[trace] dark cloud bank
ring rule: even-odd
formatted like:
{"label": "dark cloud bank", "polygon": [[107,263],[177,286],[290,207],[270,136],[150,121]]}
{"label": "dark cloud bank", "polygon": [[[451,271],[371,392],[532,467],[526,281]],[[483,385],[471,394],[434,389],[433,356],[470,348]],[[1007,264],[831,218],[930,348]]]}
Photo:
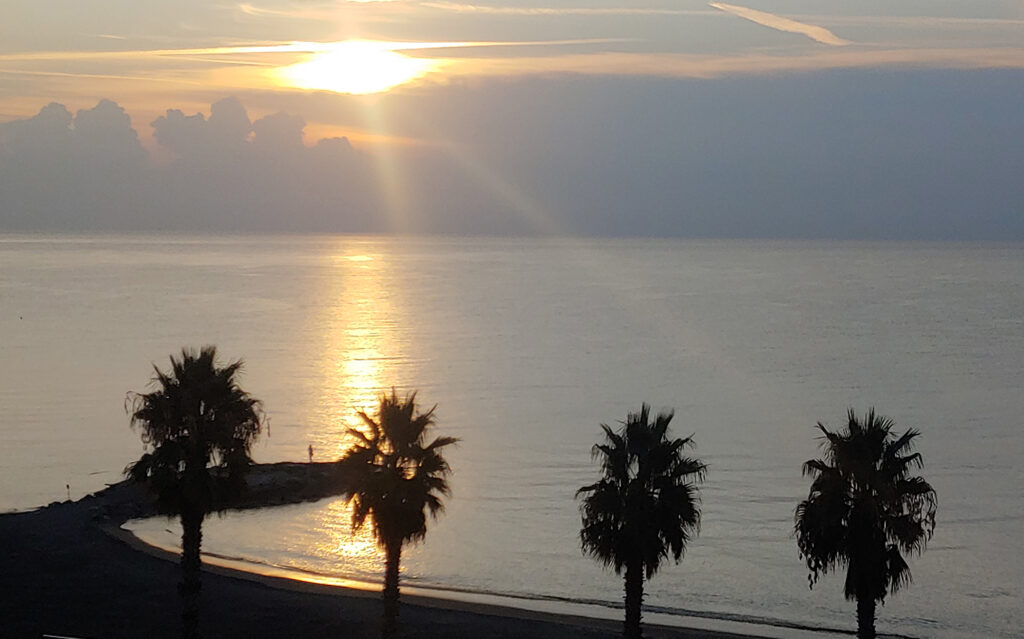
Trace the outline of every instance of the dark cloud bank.
{"label": "dark cloud bank", "polygon": [[[404,124],[395,134],[444,140],[446,144],[390,148],[388,164],[404,190],[400,199],[385,191],[373,148],[356,149],[340,137],[304,146],[302,117],[280,113],[253,122],[234,97],[215,102],[208,117],[171,110],[152,123],[154,138],[171,161],[154,162],[140,144],[126,112],[109,100],[74,115],[58,103],[44,107],[36,117],[0,125],[0,231],[395,232],[529,234],[554,232],[610,236],[787,237],[1024,240],[1024,75],[1019,72],[850,72],[717,80],[674,80],[569,77],[496,82],[486,88],[457,85],[383,97],[377,107]],[[291,102],[312,118],[353,112],[345,97],[319,94]]]}
{"label": "dark cloud bank", "polygon": [[212,105],[210,118],[171,110],[152,123],[154,139],[174,156],[171,163],[154,163],[141,145],[124,109],[109,100],[73,115],[60,104],[48,104],[34,118],[8,123],[0,130],[0,228],[11,230],[172,230],[181,231],[368,230],[373,228],[367,189],[368,164],[346,139],[325,139],[310,148],[303,146],[303,119],[280,113],[251,123],[241,103],[230,97]]}

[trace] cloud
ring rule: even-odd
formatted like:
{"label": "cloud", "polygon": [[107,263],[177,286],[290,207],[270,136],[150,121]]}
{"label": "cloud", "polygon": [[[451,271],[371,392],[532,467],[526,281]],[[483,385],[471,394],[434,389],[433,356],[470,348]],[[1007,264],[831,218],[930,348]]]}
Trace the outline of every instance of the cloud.
{"label": "cloud", "polygon": [[704,10],[672,9],[653,7],[524,7],[464,4],[438,1],[436,2],[421,2],[418,6],[449,12],[482,15],[537,16],[607,16],[630,15],[659,16],[716,16],[720,13]]}
{"label": "cloud", "polygon": [[499,41],[369,41],[355,40],[328,42],[308,42],[300,41],[278,42],[233,46],[169,49],[150,49],[107,51],[82,50],[76,51],[39,51],[20,53],[0,54],[0,61],[48,61],[98,59],[121,59],[134,60],[141,57],[152,58],[263,54],[294,54],[329,53],[354,42],[366,42],[391,51],[421,51],[442,49],[516,47],[558,46],[615,43],[629,40],[622,38],[576,38],[574,39]]}
{"label": "cloud", "polygon": [[91,59],[96,60],[105,60],[171,57],[179,57],[279,53],[313,53],[328,51],[332,43],[296,42],[273,42],[240,46],[228,46],[193,48],[110,50],[80,50],[40,51],[0,54],[0,61],[50,61]]}
{"label": "cloud", "polygon": [[828,70],[885,68],[896,69],[930,68],[937,69],[1024,69],[1024,48],[997,48],[933,49],[832,49],[801,55],[752,54],[726,55],[672,54],[648,54],[621,52],[582,54],[566,54],[540,57],[494,58],[479,57],[446,67],[446,74],[453,77],[523,76],[541,74],[574,74],[616,76],[641,76],[671,78],[715,78],[733,76],[749,76],[770,73],[809,73]]}
{"label": "cloud", "polygon": [[146,75],[111,74],[89,73],[77,73],[23,69],[9,69],[0,68],[0,74],[59,78],[78,79],[91,79],[167,83],[187,85],[202,85],[203,83],[193,80]]}
{"label": "cloud", "polygon": [[340,3],[321,5],[313,5],[287,9],[271,9],[254,5],[250,3],[239,3],[234,7],[244,15],[260,18],[307,20],[333,20],[338,18],[339,12],[339,4],[374,4],[393,3],[398,4],[396,0],[340,0]]}
{"label": "cloud", "polygon": [[76,216],[86,227],[108,213],[99,208],[109,204],[121,214],[127,214],[133,207],[135,193],[132,187],[125,188],[121,181],[131,184],[139,177],[138,168],[144,164],[146,156],[124,110],[110,100],[102,100],[94,108],[80,110],[73,116],[63,105],[52,103],[31,118],[6,124],[0,131],[0,224],[9,228],[60,227],[68,216]]}
{"label": "cloud", "polygon": [[294,10],[269,9],[260,7],[247,3],[240,3],[236,5],[238,10],[244,14],[255,17],[285,18],[302,19],[320,19],[325,17],[325,13],[322,9],[316,8],[310,8]]}
{"label": "cloud", "polygon": [[712,1],[709,6],[753,22],[776,30],[803,35],[817,42],[833,46],[845,46],[851,44],[849,40],[842,39],[823,27],[804,23],[772,14],[741,6]]}
{"label": "cloud", "polygon": [[945,28],[949,29],[966,28],[986,29],[991,28],[1019,28],[1024,26],[1024,19],[1018,18],[984,18],[962,17],[926,16],[881,16],[859,15],[855,16],[818,14],[816,15],[800,15],[794,17],[804,20],[844,26],[871,26],[906,27],[926,29]]}
{"label": "cloud", "polygon": [[[726,54],[711,54],[635,51],[641,44],[620,38],[524,41],[370,41],[383,50],[434,63],[435,72],[407,83],[411,90],[468,78],[518,77],[545,74],[577,74],[615,76],[699,77],[703,78],[785,72],[803,73],[832,69],[874,68],[996,69],[1024,67],[1024,47],[906,47],[902,46],[814,47],[791,53],[755,52]],[[0,55],[0,76],[38,77],[37,82],[59,82],[64,95],[158,91],[158,85],[178,85],[185,96],[207,95],[211,86],[223,91],[306,92],[304,86],[292,86],[279,70],[319,55],[329,55],[352,43],[291,41],[216,47],[109,51],[41,51]],[[43,86],[34,95],[53,95],[53,89]],[[602,46],[631,42],[629,47]],[[70,64],[76,65],[78,72],[67,71]]]}
{"label": "cloud", "polygon": [[430,41],[408,42],[389,40],[343,40],[335,42],[270,42],[246,45],[174,49],[138,49],[114,51],[34,51],[23,53],[0,53],[0,60],[7,61],[27,60],[106,59],[149,57],[164,57],[210,55],[236,55],[274,53],[328,53],[353,42],[368,42],[392,51],[423,51],[431,49],[447,49],[501,47],[561,46],[576,44],[603,44],[628,41],[624,38],[570,38],[559,40],[522,40]]}
{"label": "cloud", "polygon": [[[255,117],[237,99],[220,99],[207,111],[168,109],[151,121],[160,161],[148,158],[125,111],[109,100],[76,113],[52,103],[33,117],[0,125],[0,231],[385,232],[695,236],[963,239],[1024,239],[1024,155],[1016,141],[1024,137],[1022,70],[893,72],[852,71],[702,79],[593,75],[483,79],[378,96],[372,102],[339,95],[247,94],[264,117]],[[311,141],[305,121],[351,128],[369,116],[384,127],[370,132],[436,142],[422,145],[350,144],[345,138]]]}
{"label": "cloud", "polygon": [[[445,0],[402,3],[395,0],[342,0],[340,4],[393,4],[398,9],[409,11],[419,8],[465,14],[513,16],[544,16],[548,17],[569,16],[613,16],[626,15],[649,16],[715,16],[720,14],[714,11],[687,9],[675,9],[659,7],[554,7],[536,6],[532,7],[487,5],[451,2]],[[338,6],[328,7],[311,6],[293,9],[270,9],[256,6],[250,3],[241,3],[235,6],[243,14],[256,17],[283,18],[306,20],[336,19],[338,14]]]}
{"label": "cloud", "polygon": [[7,230],[160,230],[283,231],[342,230],[362,232],[386,230],[371,214],[375,197],[367,159],[343,138],[321,140],[310,148],[303,144],[304,119],[280,112],[251,122],[241,102],[229,97],[212,105],[210,117],[170,109],[152,123],[156,143],[173,158],[166,164],[154,163],[142,146],[126,112],[107,99],[73,116],[62,104],[50,104],[33,117],[0,125],[0,228]]}

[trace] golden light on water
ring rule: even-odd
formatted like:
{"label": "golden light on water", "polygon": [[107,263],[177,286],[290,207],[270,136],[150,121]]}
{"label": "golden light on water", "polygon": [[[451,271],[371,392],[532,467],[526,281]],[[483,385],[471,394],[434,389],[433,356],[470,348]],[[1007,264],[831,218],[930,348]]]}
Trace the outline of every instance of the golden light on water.
{"label": "golden light on water", "polygon": [[[363,426],[356,411],[374,413],[380,393],[394,383],[386,364],[398,356],[394,328],[394,310],[389,297],[390,271],[388,255],[377,250],[376,243],[356,238],[346,238],[332,245],[322,257],[328,264],[327,275],[317,293],[319,310],[312,326],[319,339],[318,385],[315,407],[308,416],[307,437],[314,447],[318,461],[338,459],[352,443],[347,429]],[[345,499],[337,499],[319,509],[312,524],[313,534],[303,537],[311,542],[306,552],[339,569],[345,574],[372,580],[380,571],[383,560],[372,533],[372,522],[368,521],[360,531],[351,529],[351,506]],[[303,579],[333,583],[334,579],[310,574]]]}
{"label": "golden light on water", "polygon": [[397,51],[403,45],[396,43],[353,40],[330,44],[325,51],[312,54],[307,60],[275,70],[275,75],[278,83],[288,87],[352,94],[364,94],[379,93],[409,82],[439,68],[440,61],[407,56]]}
{"label": "golden light on water", "polygon": [[317,540],[313,553],[333,563],[343,564],[347,574],[374,575],[380,571],[384,554],[379,550],[372,533],[372,522],[367,521],[359,531],[351,531],[351,505],[344,500],[336,500],[323,509],[314,526],[316,533],[309,538]]}
{"label": "golden light on water", "polygon": [[374,414],[380,394],[393,385],[402,386],[387,365],[401,357],[400,346],[394,334],[397,310],[391,305],[388,255],[377,251],[374,243],[350,237],[340,241],[325,257],[331,265],[317,295],[319,308],[313,329],[319,339],[315,404],[306,418],[309,438],[319,461],[338,459],[352,442],[347,429],[363,427],[357,411]]}

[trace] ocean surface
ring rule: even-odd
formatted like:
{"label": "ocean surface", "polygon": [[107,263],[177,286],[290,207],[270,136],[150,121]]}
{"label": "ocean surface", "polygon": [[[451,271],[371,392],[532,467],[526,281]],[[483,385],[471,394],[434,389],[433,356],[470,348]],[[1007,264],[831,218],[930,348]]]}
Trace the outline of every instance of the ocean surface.
{"label": "ocean surface", "polygon": [[[425,408],[437,403],[438,432],[462,438],[450,455],[454,496],[423,542],[403,555],[405,584],[547,602],[569,613],[585,603],[612,611],[621,600],[622,580],[579,552],[576,489],[598,477],[590,452],[603,423],[614,425],[643,402],[675,412],[674,433],[693,436],[710,471],[702,488],[704,524],[679,565],[668,562],[647,586],[647,603],[654,612],[849,631],[855,627],[854,605],[843,600],[841,576],[826,577],[811,591],[791,533],[794,506],[809,490],[800,463],[819,454],[814,423],[840,424],[848,407],[876,410],[922,432],[923,474],[939,492],[938,530],[924,555],[910,559],[915,583],[878,609],[880,632],[924,638],[1019,637],[1024,624],[1024,558],[1019,541],[1024,524],[1024,245],[966,244],[338,237],[0,237],[0,510],[23,509],[89,493],[119,479],[122,469],[144,450],[123,409],[127,391],[145,391],[153,370],[186,345],[216,344],[225,358],[245,358],[244,387],[264,401],[270,427],[253,452],[258,461],[305,460],[311,444],[317,461],[339,457],[358,410],[371,410],[381,390],[416,391]],[[204,549],[251,563],[330,577],[377,581],[383,560],[366,534],[351,534],[345,502],[333,500],[208,519]],[[131,525],[140,536],[156,543],[175,544],[177,522],[158,519]]]}

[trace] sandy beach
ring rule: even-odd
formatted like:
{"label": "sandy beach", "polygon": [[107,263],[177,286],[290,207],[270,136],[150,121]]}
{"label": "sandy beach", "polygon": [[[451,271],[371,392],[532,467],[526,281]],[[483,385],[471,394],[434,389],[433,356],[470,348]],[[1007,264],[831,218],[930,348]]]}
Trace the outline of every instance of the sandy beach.
{"label": "sandy beach", "polygon": [[[179,606],[176,588],[180,575],[176,556],[144,545],[118,526],[127,518],[147,514],[136,487],[120,484],[76,502],[56,503],[32,512],[0,515],[0,551],[2,555],[0,614],[3,637],[37,637],[51,635],[86,638],[175,637],[179,635]],[[250,574],[208,565],[203,576],[202,630],[205,637],[239,637],[376,638],[381,607],[377,593]],[[403,636],[429,638],[559,638],[563,637],[610,638],[620,636],[620,622],[526,611],[514,608],[404,595],[401,616]],[[739,635],[647,625],[645,635],[652,638],[739,639]]]}

